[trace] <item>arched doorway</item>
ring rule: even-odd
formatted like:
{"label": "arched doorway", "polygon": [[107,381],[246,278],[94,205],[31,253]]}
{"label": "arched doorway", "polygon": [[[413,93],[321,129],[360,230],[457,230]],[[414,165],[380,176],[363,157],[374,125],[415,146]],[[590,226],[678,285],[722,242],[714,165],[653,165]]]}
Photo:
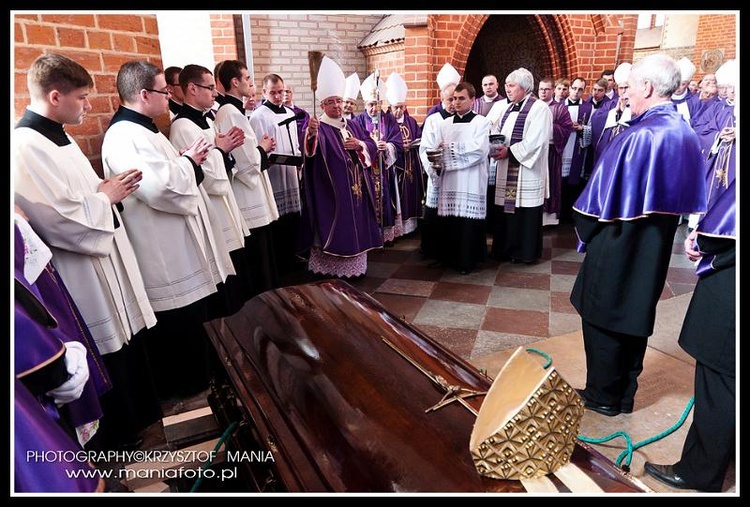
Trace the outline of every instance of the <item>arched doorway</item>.
{"label": "arched doorway", "polygon": [[476,36],[466,63],[465,78],[475,86],[478,96],[482,93],[481,82],[484,75],[493,74],[497,76],[502,94],[505,77],[512,71],[523,66],[531,72],[535,80],[535,87],[541,77],[548,76],[556,78],[569,74],[572,55],[567,55],[559,23],[559,16],[553,15],[489,15]]}

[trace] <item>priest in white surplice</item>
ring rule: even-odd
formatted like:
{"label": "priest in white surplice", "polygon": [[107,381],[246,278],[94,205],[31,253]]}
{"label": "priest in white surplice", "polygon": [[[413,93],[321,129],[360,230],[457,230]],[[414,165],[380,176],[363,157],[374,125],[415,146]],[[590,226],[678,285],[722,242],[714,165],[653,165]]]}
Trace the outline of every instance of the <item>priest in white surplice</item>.
{"label": "priest in white surplice", "polygon": [[423,219],[420,225],[420,248],[422,257],[428,259],[435,259],[431,265],[438,266],[442,263],[438,262],[439,253],[440,227],[437,213],[440,182],[440,175],[436,173],[431,164],[427,153],[436,150],[439,143],[438,136],[440,123],[454,114],[453,97],[455,87],[459,82],[447,84],[441,90],[441,107],[426,117],[422,127],[422,136],[419,148],[419,154],[426,177]]}
{"label": "priest in white surplice", "polygon": [[267,170],[269,166],[268,155],[275,149],[276,141],[267,135],[256,136],[247,118],[243,102],[244,98],[254,95],[254,86],[246,64],[237,60],[225,60],[219,69],[217,77],[225,89],[225,101],[216,113],[215,124],[218,132],[225,133],[236,127],[243,131],[245,138],[244,143],[230,151],[235,163],[231,174],[231,185],[243,216],[251,232],[246,238],[245,250],[251,273],[253,295],[278,287],[278,274],[274,256],[272,223],[278,219],[279,215]]}
{"label": "priest in white surplice", "polygon": [[[274,240],[274,249],[279,272],[283,274],[294,267],[303,268],[303,264],[297,263],[296,250],[301,209],[300,198],[300,168],[294,165],[271,163],[267,171],[274,193],[279,219],[272,224]],[[257,137],[267,135],[276,141],[275,154],[301,156],[298,128],[293,110],[283,104],[284,80],[277,74],[268,74],[263,79],[263,92],[264,102],[253,111],[250,117],[250,124]]]}
{"label": "priest in white surplice", "polygon": [[492,256],[497,259],[530,264],[537,262],[542,253],[543,202],[549,195],[548,160],[549,144],[552,134],[552,114],[548,105],[533,96],[534,82],[532,74],[524,68],[519,68],[508,75],[505,81],[505,91],[509,101],[498,101],[488,114],[493,133],[502,133],[505,137],[505,145],[493,156],[497,161],[496,192],[495,196],[496,214],[495,230],[493,235]]}
{"label": "priest in white surplice", "polygon": [[455,88],[453,95],[454,115],[439,124],[438,145],[443,149],[441,179],[438,197],[438,214],[441,224],[440,260],[463,274],[470,272],[477,264],[486,261],[487,249],[484,222],[486,214],[486,197],[489,165],[488,161],[490,124],[486,118],[472,111],[475,92],[474,86],[467,82],[461,82]]}
{"label": "priest in white surplice", "polygon": [[211,146],[201,137],[181,154],[158,128],[152,119],[166,114],[168,94],[165,77],[161,69],[146,61],[129,61],[121,66],[116,79],[121,104],[105,134],[102,147],[102,158],[105,175],[111,177],[133,167],[143,172],[140,188],[123,201],[126,210],[122,218],[135,250],[151,304],[156,312],[157,323],[148,342],[149,354],[154,361],[157,387],[161,399],[192,395],[207,389],[210,374],[212,351],[203,323],[207,317],[206,298],[217,291],[217,286],[228,274],[226,260],[231,265],[223,240],[215,237],[206,204],[200,193],[196,178]]}
{"label": "priest in white surplice", "polygon": [[72,137],[65,132],[64,125],[80,125],[91,108],[88,95],[93,87],[93,80],[85,68],[69,58],[55,54],[45,54],[36,59],[27,73],[31,103],[11,135],[15,202],[27,215],[31,225],[52,251],[52,262],[70,293],[96,343],[112,382],[112,388],[100,398],[103,412],[96,444],[104,448],[120,448],[134,445],[138,439],[138,432],[162,417],[151,374],[151,367],[145,353],[145,341],[149,339],[146,329],[157,323],[145,289],[138,262],[118,209],[121,201],[138,187],[141,175],[132,165],[126,165],[120,175],[106,181],[98,177],[91,164]]}
{"label": "priest in white surplice", "polygon": [[179,77],[183,93],[183,104],[170,125],[170,140],[177,150],[189,145],[202,135],[213,147],[205,162],[201,165],[202,179],[198,184],[202,196],[208,199],[206,203],[216,235],[223,238],[237,275],[230,275],[211,299],[209,313],[211,318],[227,316],[238,311],[250,296],[251,279],[244,252],[245,238],[250,233],[235,198],[228,175],[235,162],[229,152],[244,142],[244,133],[240,128],[234,128],[225,133],[217,134],[212,117],[211,108],[217,95],[213,76],[208,68],[190,63],[180,73]]}

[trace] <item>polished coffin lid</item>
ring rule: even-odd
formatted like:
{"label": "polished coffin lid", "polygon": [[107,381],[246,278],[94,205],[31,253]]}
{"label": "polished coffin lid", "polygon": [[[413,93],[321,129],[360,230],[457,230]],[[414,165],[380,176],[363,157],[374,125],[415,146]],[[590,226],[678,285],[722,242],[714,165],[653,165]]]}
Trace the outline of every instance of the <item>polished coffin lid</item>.
{"label": "polished coffin lid", "polygon": [[[374,299],[341,280],[328,280],[272,290],[253,298],[235,315],[209,322],[205,325],[243,406],[274,458],[274,473],[288,491],[387,492],[527,492],[522,481],[488,479],[477,474],[469,449],[469,442],[476,415],[456,401],[426,413],[447,394],[434,380],[435,376],[469,391],[487,392],[493,380],[415,328],[387,311]],[[570,462],[594,484],[605,492],[643,492],[645,486],[590,447],[578,441]],[[480,410],[483,396],[468,396],[464,401],[476,412]],[[562,492],[572,489],[551,476],[550,482]]]}

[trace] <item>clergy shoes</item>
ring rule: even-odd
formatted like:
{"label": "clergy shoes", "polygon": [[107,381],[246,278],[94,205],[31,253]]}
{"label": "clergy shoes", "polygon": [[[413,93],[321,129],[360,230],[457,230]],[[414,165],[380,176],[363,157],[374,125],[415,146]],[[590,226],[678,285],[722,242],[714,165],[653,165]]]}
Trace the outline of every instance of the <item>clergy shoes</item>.
{"label": "clergy shoes", "polygon": [[587,398],[584,389],[575,389],[579,395],[583,399],[585,408],[589,409],[606,416],[611,417],[616,416],[623,412],[629,413],[632,412],[632,409],[628,411],[621,410],[619,406],[609,405],[603,405],[592,401]]}
{"label": "clergy shoes", "polygon": [[679,489],[696,489],[688,484],[685,480],[675,473],[673,465],[664,465],[651,463],[646,460],[644,467],[645,472],[661,482],[670,486],[671,487]]}

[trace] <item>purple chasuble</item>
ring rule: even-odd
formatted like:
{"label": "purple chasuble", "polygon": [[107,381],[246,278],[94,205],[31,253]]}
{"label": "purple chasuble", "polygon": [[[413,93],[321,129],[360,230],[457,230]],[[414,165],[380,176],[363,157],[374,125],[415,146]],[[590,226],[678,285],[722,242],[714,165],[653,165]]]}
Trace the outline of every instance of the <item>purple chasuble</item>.
{"label": "purple chasuble", "polygon": [[548,104],[552,112],[553,124],[553,142],[549,150],[549,175],[550,197],[544,200],[544,211],[548,213],[553,213],[559,215],[561,208],[562,176],[561,170],[562,166],[562,156],[565,146],[570,135],[573,131],[572,121],[566,107],[560,103],[552,101]]}
{"label": "purple chasuble", "polygon": [[[736,170],[736,139],[731,142],[722,141],[717,138],[724,128],[734,128],[736,124],[734,114],[734,105],[717,108],[713,117],[712,126],[712,142],[707,148],[705,153],[706,165],[707,207],[710,209],[719,196],[728,188],[729,184],[735,180]],[[712,149],[717,141],[716,150]]]}
{"label": "purple chasuble", "polygon": [[396,120],[401,135],[399,142],[395,144],[397,149],[397,158],[394,164],[396,171],[401,207],[401,213],[404,224],[411,218],[422,218],[422,202],[425,192],[422,166],[417,146],[412,147],[408,150],[404,150],[404,140],[411,142],[421,137],[421,131],[415,119],[405,111],[402,124]]}
{"label": "purple chasuble", "polygon": [[[327,254],[342,256],[354,256],[383,245],[381,234],[376,218],[374,194],[374,183],[370,169],[363,166],[356,153],[344,149],[340,130],[321,121],[318,129],[317,148],[314,155],[305,159],[303,171],[305,202],[302,213],[302,220],[309,228],[307,242],[319,247]],[[356,122],[347,122],[347,128],[353,137],[365,142],[370,156],[374,159],[377,150],[375,144]]]}
{"label": "purple chasuble", "polygon": [[[377,154],[372,160],[373,165],[382,163],[384,167],[380,168],[382,180],[381,188],[382,210],[381,226],[386,229],[391,228],[396,224],[396,214],[397,210],[395,198],[396,176],[393,166],[385,167],[385,153]],[[398,147],[401,143],[401,136],[399,128],[394,116],[383,112],[380,116],[380,139],[387,143],[391,143]],[[378,139],[375,133],[376,124],[366,111],[349,120],[360,126],[375,143]],[[386,236],[392,236],[394,231],[391,230]],[[394,237],[389,237],[385,239],[391,241]]]}

